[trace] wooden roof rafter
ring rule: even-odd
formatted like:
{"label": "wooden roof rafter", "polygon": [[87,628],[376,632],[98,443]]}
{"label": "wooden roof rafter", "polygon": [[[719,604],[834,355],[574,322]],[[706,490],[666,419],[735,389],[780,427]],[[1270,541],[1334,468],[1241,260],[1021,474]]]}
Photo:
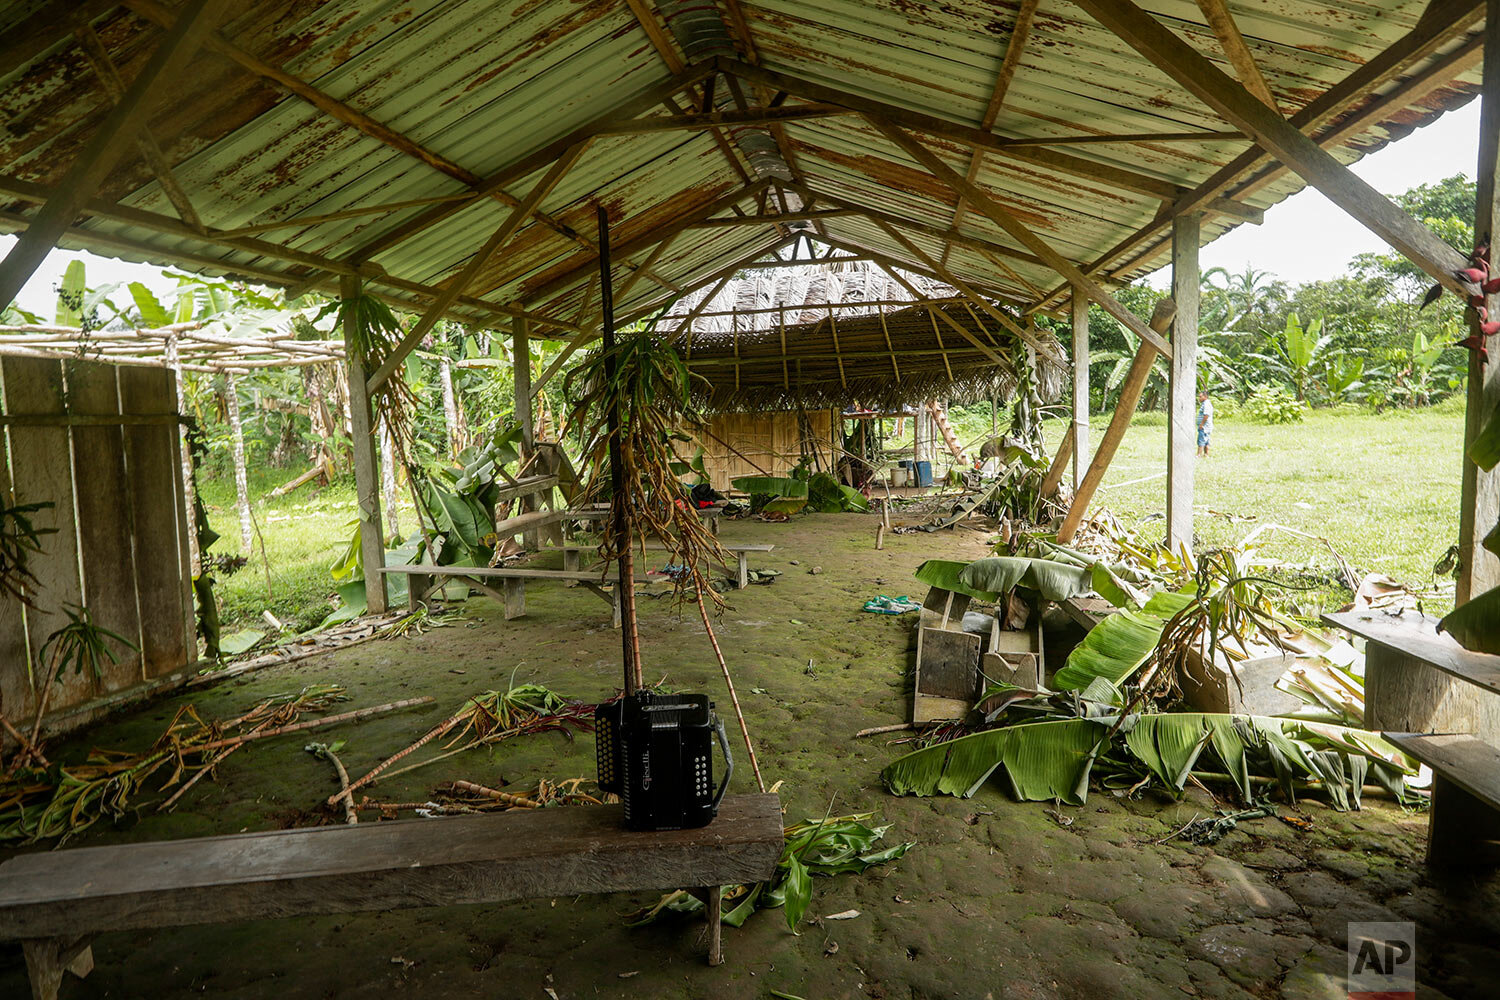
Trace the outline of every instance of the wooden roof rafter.
{"label": "wooden roof rafter", "polygon": [[0,355],[96,360],[117,364],[177,367],[196,372],[245,374],[258,369],[341,362],[345,354],[342,340],[302,340],[295,331],[274,331],[242,338],[214,332],[213,320],[182,322],[158,328],[144,328],[88,330],[49,324],[0,325]]}

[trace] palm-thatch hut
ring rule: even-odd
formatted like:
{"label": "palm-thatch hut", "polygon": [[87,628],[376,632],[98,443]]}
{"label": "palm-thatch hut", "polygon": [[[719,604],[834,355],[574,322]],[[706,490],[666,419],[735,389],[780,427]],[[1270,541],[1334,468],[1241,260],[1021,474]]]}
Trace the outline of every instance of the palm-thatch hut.
{"label": "palm-thatch hut", "polygon": [[[1042,358],[952,288],[918,275],[895,274],[866,260],[833,258],[806,264],[746,271],[698,295],[683,298],[655,327],[674,337],[695,379],[700,404],[710,418],[701,436],[705,466],[715,487],[723,490],[737,475],[780,474],[807,456],[817,468],[835,468],[844,448],[843,412],[912,413],[921,426],[919,442],[937,439],[945,405],[1013,396],[1020,366],[1031,366],[1043,400],[1057,399],[1065,371],[1051,358]],[[931,304],[915,305],[914,291]]]}

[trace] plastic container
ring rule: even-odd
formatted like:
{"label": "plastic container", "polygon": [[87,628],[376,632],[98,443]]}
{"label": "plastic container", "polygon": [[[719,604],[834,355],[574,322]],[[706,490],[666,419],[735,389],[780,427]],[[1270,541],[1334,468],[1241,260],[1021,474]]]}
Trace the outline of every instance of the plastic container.
{"label": "plastic container", "polygon": [[923,460],[915,462],[916,485],[919,487],[929,487],[933,485],[932,468],[932,462]]}
{"label": "plastic container", "polygon": [[901,488],[907,486],[908,482],[908,470],[900,466],[890,469],[890,480],[893,488]]}

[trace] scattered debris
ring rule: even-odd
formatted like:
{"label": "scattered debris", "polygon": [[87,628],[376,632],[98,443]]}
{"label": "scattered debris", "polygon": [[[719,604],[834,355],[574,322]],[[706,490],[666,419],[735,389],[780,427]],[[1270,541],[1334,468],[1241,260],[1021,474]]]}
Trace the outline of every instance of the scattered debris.
{"label": "scattered debris", "polygon": [[861,912],[855,909],[851,909],[834,914],[825,915],[822,919],[827,920],[848,920],[856,918],[860,916]]}
{"label": "scattered debris", "polygon": [[882,594],[877,597],[872,598],[864,603],[862,610],[866,612],[890,615],[898,615],[913,611],[920,610],[921,605],[904,594],[894,598]]}

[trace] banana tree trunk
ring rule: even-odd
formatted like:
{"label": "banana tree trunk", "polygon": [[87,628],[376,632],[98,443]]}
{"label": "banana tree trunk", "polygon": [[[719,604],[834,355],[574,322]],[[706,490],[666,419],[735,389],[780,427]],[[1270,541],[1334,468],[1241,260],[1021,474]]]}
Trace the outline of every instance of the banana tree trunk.
{"label": "banana tree trunk", "polygon": [[225,391],[226,407],[232,435],[232,451],[236,491],[236,507],[239,519],[243,555],[248,555],[252,549],[253,534],[247,478],[242,422],[235,374],[226,373]]}

